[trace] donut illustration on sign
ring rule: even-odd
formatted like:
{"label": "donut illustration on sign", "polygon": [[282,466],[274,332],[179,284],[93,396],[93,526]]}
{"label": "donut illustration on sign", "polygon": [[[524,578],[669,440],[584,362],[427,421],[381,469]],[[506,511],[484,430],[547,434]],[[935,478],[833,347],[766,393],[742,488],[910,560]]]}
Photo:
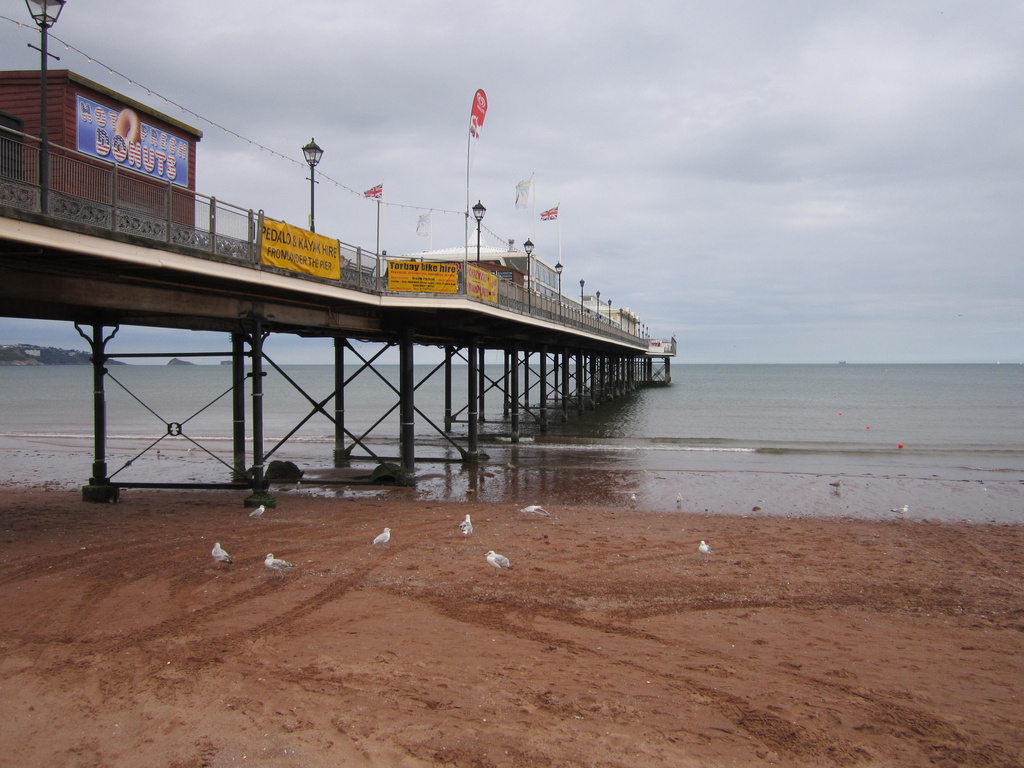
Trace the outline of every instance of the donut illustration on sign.
{"label": "donut illustration on sign", "polygon": [[141,122],[136,112],[131,109],[124,109],[118,114],[114,128],[115,135],[123,137],[128,144],[138,144],[141,140]]}

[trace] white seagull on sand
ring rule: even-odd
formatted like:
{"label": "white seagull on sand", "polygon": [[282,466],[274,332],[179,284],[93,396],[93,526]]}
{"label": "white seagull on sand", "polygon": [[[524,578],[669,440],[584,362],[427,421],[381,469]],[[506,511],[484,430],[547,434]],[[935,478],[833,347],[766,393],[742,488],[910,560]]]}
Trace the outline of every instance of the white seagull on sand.
{"label": "white seagull on sand", "polygon": [[909,509],[909,505],[906,504],[901,507],[891,509],[891,512],[896,513],[903,513],[903,514],[907,513]]}
{"label": "white seagull on sand", "polygon": [[211,553],[215,562],[220,563],[226,563],[230,564],[234,562],[229,555],[221,546],[219,542],[216,542]]}
{"label": "white seagull on sand", "polygon": [[391,532],[391,528],[385,527],[382,533],[373,539],[372,543],[373,545],[382,544],[386,544],[390,540]]}
{"label": "white seagull on sand", "polygon": [[495,573],[496,577],[501,569],[513,569],[507,557],[496,553],[493,550],[486,553],[486,561],[496,569]]}
{"label": "white seagull on sand", "polygon": [[249,515],[249,517],[258,518],[265,512],[265,505],[261,505],[252,511]]}
{"label": "white seagull on sand", "polygon": [[702,539],[698,548],[699,552],[703,554],[711,554],[712,550],[710,546]]}
{"label": "white seagull on sand", "polygon": [[548,512],[538,505],[530,505],[519,510],[520,512],[527,513],[536,514],[544,516],[550,516]]}
{"label": "white seagull on sand", "polygon": [[463,535],[468,535],[472,534],[473,530],[473,526],[471,522],[470,516],[471,515],[467,514],[464,521],[459,524],[459,529]]}
{"label": "white seagull on sand", "polygon": [[283,577],[283,572],[294,567],[293,564],[282,559],[275,558],[273,554],[267,554],[264,562],[267,568],[277,573],[279,577]]}

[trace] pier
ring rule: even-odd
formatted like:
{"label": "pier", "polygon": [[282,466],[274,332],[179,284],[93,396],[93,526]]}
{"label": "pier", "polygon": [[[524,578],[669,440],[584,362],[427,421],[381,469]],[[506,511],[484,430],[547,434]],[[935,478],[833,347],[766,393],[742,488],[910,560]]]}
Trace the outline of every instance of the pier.
{"label": "pier", "polygon": [[[114,358],[218,356],[232,365],[233,454],[224,461],[226,482],[201,486],[250,489],[254,505],[268,489],[267,465],[282,445],[265,445],[263,376],[270,367],[288,375],[263,349],[271,334],[333,339],[334,392],[326,399],[303,394],[310,403],[310,417],[331,421],[335,437],[331,461],[334,467],[368,466],[394,483],[415,484],[417,462],[436,459],[417,455],[417,434],[425,430],[441,435],[462,462],[486,461],[478,443],[480,425],[500,423],[511,441],[518,441],[524,421],[542,432],[554,420],[565,421],[641,387],[670,384],[675,339],[645,339],[639,323],[620,321],[559,294],[555,296],[498,276],[469,262],[395,259],[275,221],[262,211],[243,209],[181,185],[151,180],[59,145],[49,147],[47,180],[39,179],[39,143],[32,135],[10,130],[0,133],[0,316],[73,322],[92,352],[95,441],[92,473],[82,493],[91,500],[115,500],[121,487],[194,487],[195,483],[119,482],[107,466],[107,364]],[[397,353],[400,373],[397,386],[382,380],[382,391],[394,390],[398,408],[383,411],[382,418],[397,418],[400,426],[399,456],[381,456],[366,445],[366,435],[353,433],[345,424],[346,364],[372,376],[381,353]],[[223,333],[224,351],[198,353],[177,349],[130,355],[116,351],[117,331],[125,325]],[[428,374],[444,378],[444,403],[417,403],[416,350],[434,346],[443,360]],[[280,243],[287,241],[293,254],[316,252],[312,266],[280,261]],[[496,351],[503,362],[500,376],[487,373],[484,354]],[[183,433],[181,421],[164,425],[170,437]],[[454,402],[453,390],[465,391],[465,402]],[[452,387],[458,376],[465,376],[464,386]],[[410,282],[409,270],[423,274]]]}

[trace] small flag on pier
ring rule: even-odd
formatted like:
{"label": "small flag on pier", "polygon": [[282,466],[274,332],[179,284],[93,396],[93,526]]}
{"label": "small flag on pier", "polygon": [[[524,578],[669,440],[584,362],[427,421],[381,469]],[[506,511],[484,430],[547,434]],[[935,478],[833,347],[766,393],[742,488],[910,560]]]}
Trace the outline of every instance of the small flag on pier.
{"label": "small flag on pier", "polygon": [[488,105],[486,94],[482,89],[478,89],[475,94],[471,114],[471,118],[470,133],[473,138],[479,138],[481,129],[483,125]]}
{"label": "small flag on pier", "polygon": [[558,217],[558,212],[559,206],[556,206],[552,208],[545,211],[541,212],[540,217],[542,221],[547,221],[556,220]]}
{"label": "small flag on pier", "polygon": [[527,209],[528,206],[530,190],[532,179],[526,179],[516,185],[516,194],[515,207],[518,209]]}
{"label": "small flag on pier", "polygon": [[383,188],[382,184],[379,184],[364,192],[364,197],[372,199],[381,199],[383,192]]}
{"label": "small flag on pier", "polygon": [[431,212],[421,215],[418,219],[416,230],[416,234],[420,236],[429,237],[431,233]]}

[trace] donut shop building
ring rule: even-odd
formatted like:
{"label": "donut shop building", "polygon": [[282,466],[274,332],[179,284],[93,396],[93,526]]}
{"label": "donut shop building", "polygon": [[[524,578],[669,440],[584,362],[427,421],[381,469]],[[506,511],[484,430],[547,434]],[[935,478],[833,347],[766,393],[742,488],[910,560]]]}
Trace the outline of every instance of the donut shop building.
{"label": "donut shop building", "polygon": [[[171,185],[183,190],[195,191],[196,151],[202,132],[132,99],[67,70],[49,70],[48,74],[47,105],[47,131],[52,153],[65,149],[100,162],[113,164],[156,185]],[[36,143],[40,127],[40,74],[38,70],[0,72],[0,131],[8,141],[23,133],[22,141]]]}

